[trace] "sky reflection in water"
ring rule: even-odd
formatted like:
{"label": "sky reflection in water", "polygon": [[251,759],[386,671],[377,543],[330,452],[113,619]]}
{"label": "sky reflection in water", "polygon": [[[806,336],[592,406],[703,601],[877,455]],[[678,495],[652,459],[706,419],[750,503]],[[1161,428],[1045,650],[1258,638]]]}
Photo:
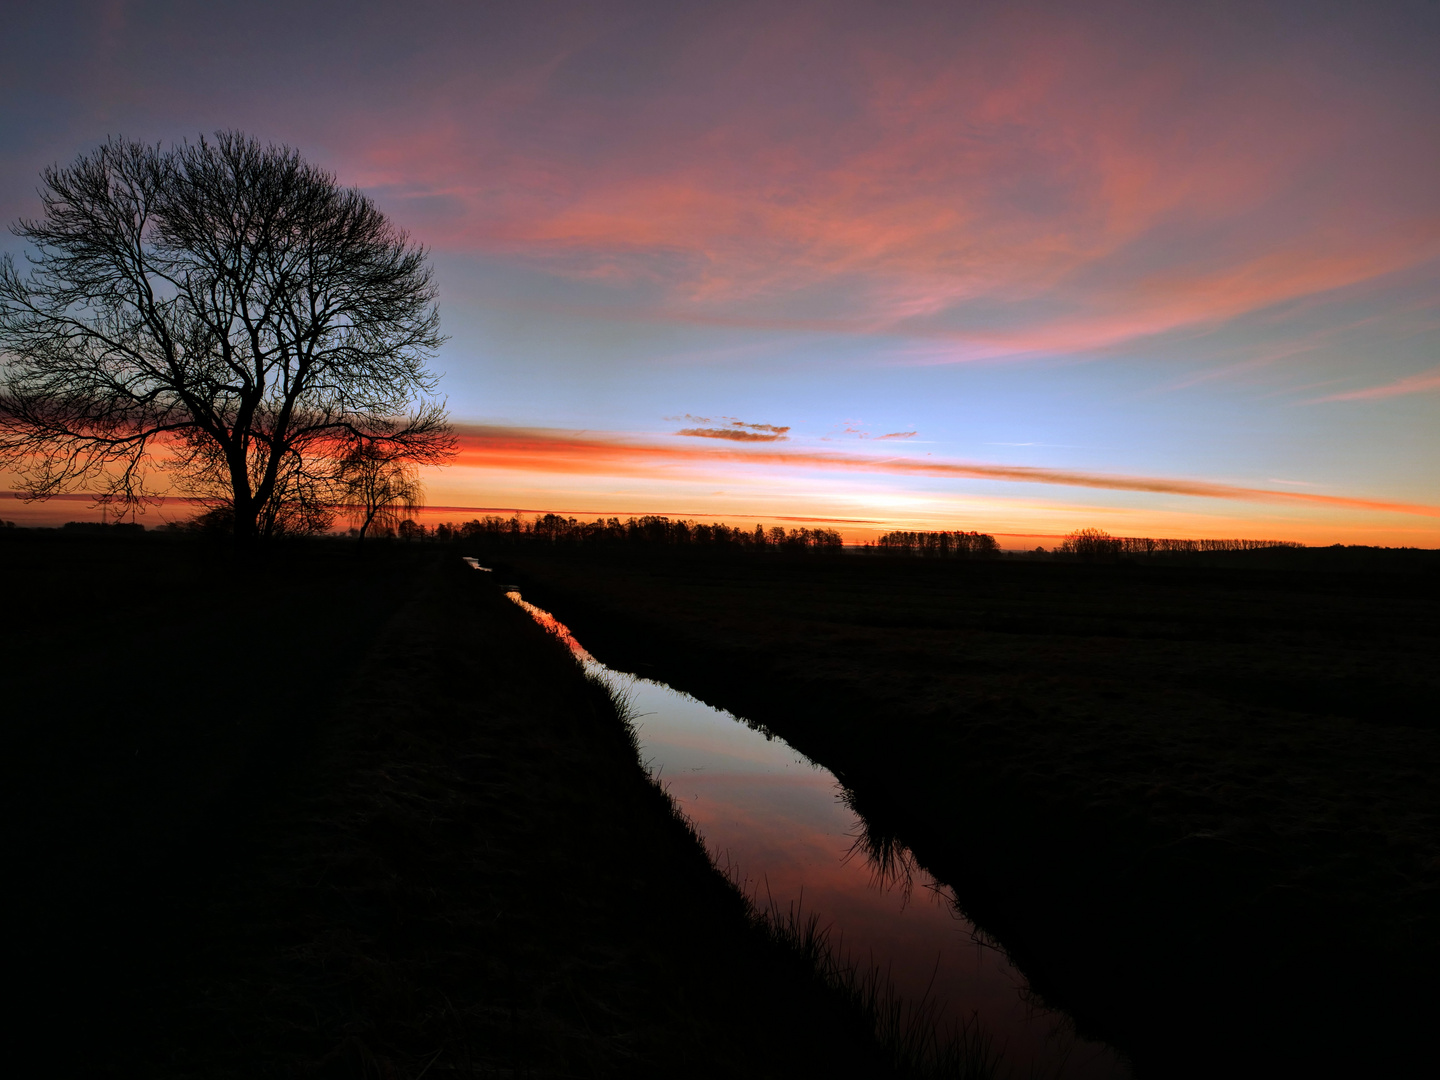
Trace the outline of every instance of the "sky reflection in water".
{"label": "sky reflection in water", "polygon": [[782,910],[797,902],[831,928],[831,937],[851,959],[884,967],[904,997],[917,1001],[928,993],[943,1003],[945,1017],[979,1017],[1017,1073],[1087,1078],[1128,1075],[1109,1050],[1074,1037],[1064,1016],[1036,1009],[1026,1001],[1024,979],[999,951],[978,941],[974,926],[955,909],[949,890],[912,864],[910,881],[882,881],[874,862],[856,846],[865,829],[834,776],[777,738],[769,738],[733,716],[660,683],[615,672],[596,661],[553,616],[511,592],[506,595],[563,640],[590,671],[600,675],[628,702],[645,764],[700,831],[718,865],[727,866],[763,906],[772,901]]}

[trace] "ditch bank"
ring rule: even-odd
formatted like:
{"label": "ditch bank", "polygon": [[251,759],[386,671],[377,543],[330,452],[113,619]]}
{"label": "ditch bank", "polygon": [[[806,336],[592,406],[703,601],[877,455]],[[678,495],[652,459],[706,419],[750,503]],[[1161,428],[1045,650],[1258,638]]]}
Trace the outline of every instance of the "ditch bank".
{"label": "ditch bank", "polygon": [[[746,907],[636,761],[632,742],[607,693],[584,678],[564,649],[458,561],[437,568],[377,641],[326,742],[319,785],[272,823],[261,841],[257,875],[220,914],[224,926],[249,925],[255,942],[222,953],[255,957],[198,996],[219,1006],[209,1015],[216,1026],[246,1015],[254,1042],[235,1059],[244,1066],[274,1055],[290,1067],[315,1062],[339,1076],[362,1066],[409,1076],[446,1067],[479,1075],[782,1076],[813,1070],[886,1074],[885,1054],[853,1029],[843,1003],[824,991],[810,965],[753,929]],[[272,988],[262,1004],[247,995],[257,984]]]}
{"label": "ditch bank", "polygon": [[[24,1022],[34,1044],[64,1047],[65,1068],[91,1075],[216,1076],[686,1076],[904,1075],[854,1000],[825,976],[823,949],[802,925],[778,936],[763,926],[646,774],[608,693],[585,678],[560,644],[448,552],[378,545],[357,561],[352,547],[296,544],[247,582],[257,631],[279,610],[306,611],[312,638],[291,636],[262,703],[238,697],[211,717],[193,712],[194,696],[149,698],[117,716],[57,697],[74,652],[41,650],[30,657],[26,739],[9,766],[33,771],[88,742],[99,787],[78,781],[66,788],[69,819],[39,821],[18,803],[9,821],[22,836],[12,898],[49,871],[43,846],[67,858],[62,919],[24,907],[13,924],[27,931]],[[132,628],[138,605],[96,606],[117,581],[144,580],[156,605],[133,650],[88,650],[85,687],[104,688],[164,639],[164,670],[195,673],[195,691],[213,682],[213,642],[174,601],[224,592],[227,554],[168,541],[58,548],[31,537],[35,547],[7,546],[10,569],[35,592],[20,631],[65,644],[77,623]],[[70,568],[76,585],[59,605],[45,575]],[[383,596],[372,592],[373,574],[394,559]],[[167,764],[133,768],[137,748]],[[102,853],[131,868],[122,883]],[[342,620],[314,621],[327,602]]]}

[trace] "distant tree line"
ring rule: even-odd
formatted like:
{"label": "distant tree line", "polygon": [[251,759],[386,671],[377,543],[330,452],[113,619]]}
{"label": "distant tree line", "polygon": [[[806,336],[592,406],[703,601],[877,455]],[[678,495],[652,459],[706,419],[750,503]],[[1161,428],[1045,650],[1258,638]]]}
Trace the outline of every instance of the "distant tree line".
{"label": "distant tree line", "polygon": [[1071,533],[1054,549],[1056,554],[1073,556],[1093,560],[1117,558],[1123,556],[1147,556],[1161,554],[1186,554],[1245,551],[1281,548],[1301,548],[1302,544],[1285,541],[1234,539],[1158,539],[1143,537],[1116,537],[1096,528],[1085,528]]}
{"label": "distant tree line", "polygon": [[[441,523],[429,529],[408,518],[377,525],[370,535],[404,540],[465,541],[505,547],[562,546],[657,546],[714,550],[761,551],[840,552],[844,543],[838,531],[823,528],[739,527],[658,516],[598,518],[591,522],[549,513],[532,519],[491,515],[461,523]],[[1286,541],[1235,539],[1177,539],[1112,536],[1101,529],[1087,528],[1072,532],[1049,552],[1040,547],[1032,554],[1103,561],[1122,557],[1250,551],[1266,549],[1299,549],[1305,545]],[[860,548],[866,553],[940,559],[994,558],[1002,554],[995,536],[977,531],[896,531],[888,532]]]}
{"label": "distant tree line", "polygon": [[135,534],[146,532],[146,526],[137,522],[116,521],[112,522],[70,521],[61,525],[62,531],[74,533]]}
{"label": "distant tree line", "polygon": [[872,544],[865,545],[865,549],[882,553],[938,558],[957,558],[990,557],[999,553],[999,546],[993,535],[972,531],[892,531],[881,536]]}
{"label": "distant tree line", "polygon": [[[632,517],[623,521],[614,517],[588,522],[547,513],[529,521],[517,515],[509,518],[491,515],[459,524],[441,523],[428,534],[439,541],[464,540],[511,546],[660,546],[757,551],[839,552],[844,542],[836,530],[820,528],[786,529],[779,527],[749,529],[657,516]],[[401,522],[401,529],[413,522]]]}

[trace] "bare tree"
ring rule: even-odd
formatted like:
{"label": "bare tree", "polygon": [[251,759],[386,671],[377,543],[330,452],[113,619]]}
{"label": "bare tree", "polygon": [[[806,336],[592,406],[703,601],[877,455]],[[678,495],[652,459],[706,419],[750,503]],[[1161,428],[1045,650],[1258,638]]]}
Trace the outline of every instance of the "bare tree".
{"label": "bare tree", "polygon": [[371,529],[394,529],[408,515],[418,512],[423,507],[423,491],[413,464],[404,460],[396,460],[387,456],[382,448],[371,442],[361,442],[343,462],[341,492],[339,504],[346,516],[358,530],[361,543]]}
{"label": "bare tree", "polygon": [[328,527],[361,447],[398,468],[439,463],[454,453],[454,441],[427,362],[440,344],[434,285],[424,254],[365,197],[285,147],[265,146],[237,132],[165,149],[118,139],[42,175],[43,218],[19,222],[13,232],[33,245],[30,271],[22,276],[7,255],[0,270],[0,462],[24,473],[27,495],[38,499],[88,484],[99,487],[98,500],[135,508],[157,494],[146,479],[157,468],[170,475],[170,489],[205,499],[244,538]]}
{"label": "bare tree", "polygon": [[1101,560],[1117,557],[1123,551],[1123,542],[1121,538],[1113,537],[1102,529],[1086,527],[1072,532],[1055,549],[1057,553],[1075,555],[1088,560]]}

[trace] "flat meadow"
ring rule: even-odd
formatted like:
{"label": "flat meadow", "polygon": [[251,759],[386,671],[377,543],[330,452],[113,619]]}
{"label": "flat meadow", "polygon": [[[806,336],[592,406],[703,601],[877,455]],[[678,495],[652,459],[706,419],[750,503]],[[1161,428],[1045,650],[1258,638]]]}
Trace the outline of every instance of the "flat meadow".
{"label": "flat meadow", "polygon": [[825,534],[806,548],[573,543],[490,534],[397,541],[295,540],[249,549],[200,535],[6,530],[6,851],[22,1018],[91,1075],[671,1075],[1007,1076],[1003,1046],[945,1065],[908,1052],[878,1019],[886,1006],[847,990],[810,926],[778,933],[709,860],[703,841],[644,770],[622,706],[504,593],[512,586],[557,617],[607,666],[665,682],[776,734],[840,778],[875,850],[907,849],[1022,972],[1039,1003],[1067,1012],[1082,1035],[1113,1045],[1141,1077],[1384,1068],[1424,1049],[1440,950],[1440,712],[1440,569],[1434,552],[1294,548],[1099,560],[978,553],[938,559],[842,549]]}

